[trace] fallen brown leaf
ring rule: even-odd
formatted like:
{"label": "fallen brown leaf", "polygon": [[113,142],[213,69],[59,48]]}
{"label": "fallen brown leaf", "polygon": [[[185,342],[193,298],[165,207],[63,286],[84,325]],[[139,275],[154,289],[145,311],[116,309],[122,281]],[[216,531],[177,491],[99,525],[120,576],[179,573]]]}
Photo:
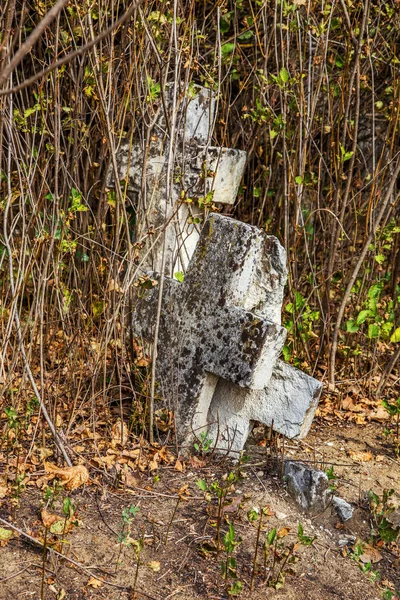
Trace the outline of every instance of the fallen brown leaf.
{"label": "fallen brown leaf", "polygon": [[74,490],[88,482],[89,478],[89,474],[87,468],[83,465],[76,465],[76,466],[60,468],[48,462],[44,462],[44,466],[47,473],[53,474],[62,481],[66,489],[70,490]]}
{"label": "fallen brown leaf", "polygon": [[361,462],[368,462],[372,460],[373,456],[371,452],[367,451],[355,451],[349,450],[349,455],[353,460]]}
{"label": "fallen brown leaf", "polygon": [[8,486],[7,486],[5,481],[0,481],[0,498],[5,498],[8,492]]}
{"label": "fallen brown leaf", "polygon": [[382,405],[379,405],[376,411],[372,411],[369,416],[370,416],[371,420],[380,422],[381,421],[385,421],[389,418],[389,414],[386,410]]}
{"label": "fallen brown leaf", "polygon": [[119,419],[113,426],[111,432],[111,444],[114,448],[117,445],[125,446],[128,440],[128,428],[125,422],[121,422]]}
{"label": "fallen brown leaf", "polygon": [[45,526],[52,534],[57,535],[63,535],[69,532],[73,529],[73,525],[70,518],[66,519],[65,517],[60,516],[56,514],[49,513],[45,508],[41,511],[42,521]]}
{"label": "fallen brown leaf", "polygon": [[241,502],[243,497],[241,496],[235,496],[230,503],[224,506],[223,507],[223,512],[226,513],[235,513],[239,510],[239,506]]}
{"label": "fallen brown leaf", "polygon": [[91,588],[97,589],[103,586],[103,582],[98,579],[91,577],[88,582],[87,585],[93,587]]}
{"label": "fallen brown leaf", "polygon": [[281,538],[285,537],[289,534],[291,529],[287,527],[283,527],[278,530],[277,535],[278,539]]}
{"label": "fallen brown leaf", "polygon": [[376,563],[382,560],[382,556],[380,552],[375,548],[367,544],[363,544],[363,553],[360,557],[360,561],[364,563],[364,564],[371,563]]}
{"label": "fallen brown leaf", "polygon": [[63,518],[58,515],[49,513],[46,509],[42,509],[41,515],[43,524],[46,528],[50,528],[51,525],[56,522],[62,519]]}

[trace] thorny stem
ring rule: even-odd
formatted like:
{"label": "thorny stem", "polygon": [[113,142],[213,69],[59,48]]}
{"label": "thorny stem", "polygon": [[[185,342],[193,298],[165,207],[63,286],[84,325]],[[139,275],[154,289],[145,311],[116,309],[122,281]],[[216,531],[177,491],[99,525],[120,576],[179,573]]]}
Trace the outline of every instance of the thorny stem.
{"label": "thorny stem", "polygon": [[217,524],[217,555],[220,549],[220,537],[221,521],[222,511],[223,499],[223,495],[222,490],[219,495],[218,502]]}
{"label": "thorny stem", "polygon": [[45,580],[45,567],[46,563],[47,547],[47,541],[48,529],[46,525],[45,530],[44,541],[43,545],[42,564],[42,568],[41,589],[41,600],[45,600],[44,586]]}
{"label": "thorny stem", "polygon": [[284,569],[284,568],[293,552],[294,548],[294,543],[290,549],[289,548],[285,558],[283,561],[279,571],[276,577],[276,581],[278,581],[280,576]]}
{"label": "thorny stem", "polygon": [[172,516],[168,525],[167,532],[166,531],[165,545],[169,544],[168,543],[168,539],[170,530],[171,527],[178,508],[181,498],[179,495],[172,514]]}
{"label": "thorny stem", "polygon": [[139,570],[140,562],[140,555],[138,550],[137,555],[137,561],[135,575],[132,591],[132,597],[135,597],[135,593],[137,584]]}
{"label": "thorny stem", "polygon": [[253,589],[255,576],[256,572],[256,568],[258,552],[258,548],[259,542],[262,526],[263,515],[263,511],[264,510],[260,509],[260,515],[257,533],[255,549],[253,563],[253,568],[251,577],[250,588],[251,592]]}

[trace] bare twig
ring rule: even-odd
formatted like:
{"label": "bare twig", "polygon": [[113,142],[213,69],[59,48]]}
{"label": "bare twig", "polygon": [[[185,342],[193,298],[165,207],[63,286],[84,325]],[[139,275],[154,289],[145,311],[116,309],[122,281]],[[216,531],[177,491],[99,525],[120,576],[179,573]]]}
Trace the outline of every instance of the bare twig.
{"label": "bare twig", "polygon": [[67,4],[68,4],[69,0],[58,0],[54,6],[49,10],[37,26],[32,32],[16,53],[9,63],[0,74],[0,86],[2,86],[7,79],[23,59],[31,50],[32,48],[37,42],[45,30]]}
{"label": "bare twig", "polygon": [[[56,69],[68,63],[78,56],[81,56],[101,41],[106,38],[118,27],[131,17],[142,1],[143,0],[134,0],[134,1],[128,10],[116,21],[94,39],[90,41],[81,47],[53,63],[43,70],[27,79],[20,84],[9,89],[0,91],[0,96],[9,95],[20,91],[30,86],[37,81]],[[3,75],[3,82],[6,75],[4,73],[8,73],[8,67],[7,70],[5,69]],[[63,0],[65,3],[70,0]]]}

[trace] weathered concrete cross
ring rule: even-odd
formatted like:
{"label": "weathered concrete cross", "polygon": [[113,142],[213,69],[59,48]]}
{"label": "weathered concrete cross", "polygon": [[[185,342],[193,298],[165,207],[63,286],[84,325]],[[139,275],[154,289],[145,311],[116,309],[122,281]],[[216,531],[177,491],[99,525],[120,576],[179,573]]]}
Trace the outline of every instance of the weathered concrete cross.
{"label": "weathered concrete cross", "polygon": [[[246,153],[239,150],[209,146],[214,122],[215,98],[210,90],[193,85],[184,95],[177,111],[177,142],[174,148],[172,203],[167,204],[167,171],[170,166],[168,159],[168,139],[165,114],[162,107],[145,157],[141,143],[135,141],[131,148],[128,142],[122,142],[117,154],[118,176],[120,180],[128,178],[128,190],[139,195],[141,204],[137,214],[142,219],[137,225],[137,240],[144,239],[146,244],[143,253],[153,245],[149,260],[143,264],[143,269],[161,272],[163,241],[156,243],[145,234],[150,229],[158,231],[166,227],[166,258],[165,273],[171,277],[177,271],[185,271],[197,244],[201,228],[196,222],[205,212],[198,206],[198,200],[207,199],[209,204],[234,204],[245,164]],[[175,89],[171,86],[167,89],[166,110],[172,112],[172,94]],[[111,170],[108,177],[109,188],[114,186],[114,176]]]}
{"label": "weathered concrete cross", "polygon": [[[262,390],[271,377],[272,371],[284,343],[286,331],[268,316],[268,294],[283,294],[278,278],[286,277],[286,268],[283,261],[285,254],[277,239],[262,233],[259,229],[217,214],[212,214],[205,225],[183,283],[165,278],[162,309],[157,350],[156,376],[160,385],[159,394],[171,402],[176,415],[178,442],[189,445],[206,425],[209,407],[219,377],[240,387]],[[156,285],[145,297],[138,299],[133,317],[134,333],[149,341],[153,339],[159,289]],[[261,281],[269,260],[279,270],[283,263],[283,272],[271,272],[270,282]],[[249,303],[257,305],[264,316],[257,316],[245,308]]]}

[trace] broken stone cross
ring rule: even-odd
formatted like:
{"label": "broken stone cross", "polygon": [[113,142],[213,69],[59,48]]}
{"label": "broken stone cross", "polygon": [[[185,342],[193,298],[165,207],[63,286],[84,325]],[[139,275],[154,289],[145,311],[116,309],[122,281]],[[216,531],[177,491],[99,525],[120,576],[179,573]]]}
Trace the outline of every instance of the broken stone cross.
{"label": "broken stone cross", "polygon": [[[284,287],[287,275],[285,252],[277,239],[256,228],[220,215],[212,214],[207,221],[183,284],[167,278],[163,299],[156,371],[160,396],[170,401],[176,415],[178,442],[189,445],[202,429],[208,427],[208,435],[220,449],[235,454],[243,449],[253,421],[259,421],[290,437],[304,437],[309,430],[318,402],[322,386],[318,381],[278,359],[286,334],[280,324]],[[158,290],[155,286],[147,296],[139,299],[133,321],[135,333],[150,341],[154,335],[154,327],[157,310]]]}
{"label": "broken stone cross", "polygon": [[[166,91],[165,113],[161,101],[159,116],[156,121],[149,146],[145,151],[144,145],[136,140],[131,144],[123,141],[117,152],[118,179],[128,181],[128,193],[140,197],[136,200],[137,210],[136,241],[144,243],[140,257],[145,257],[141,264],[144,270],[161,271],[162,259],[164,249],[163,236],[165,234],[165,274],[171,276],[178,271],[185,271],[196,246],[200,232],[199,223],[205,211],[216,204],[229,205],[234,203],[245,165],[246,153],[239,150],[215,147],[209,144],[214,122],[215,98],[211,90],[198,86],[190,86],[178,100],[178,106],[175,110],[176,122],[176,143],[173,147],[172,164],[169,158],[169,138],[167,122],[171,122],[174,87],[170,85]],[[172,166],[172,198],[168,199],[167,172]],[[110,188],[115,186],[114,172],[110,170],[107,183]]]}
{"label": "broken stone cross", "polygon": [[[285,253],[276,238],[265,235],[258,229],[219,214],[212,214],[204,226],[199,242],[182,283],[167,277],[164,282],[157,352],[156,377],[159,384],[158,394],[171,402],[176,418],[178,442],[189,446],[207,425],[208,413],[218,378],[247,389],[262,390],[271,377],[273,369],[284,343],[286,331],[269,317],[267,309],[264,316],[258,316],[246,309],[248,302],[264,307],[268,293],[260,279],[268,258],[268,252],[283,271],[276,277],[287,276],[283,261]],[[133,327],[136,334],[149,341],[153,340],[159,291],[156,285],[138,300],[133,317]],[[283,292],[281,288],[276,290],[280,298]],[[250,289],[253,298],[247,297]]]}

